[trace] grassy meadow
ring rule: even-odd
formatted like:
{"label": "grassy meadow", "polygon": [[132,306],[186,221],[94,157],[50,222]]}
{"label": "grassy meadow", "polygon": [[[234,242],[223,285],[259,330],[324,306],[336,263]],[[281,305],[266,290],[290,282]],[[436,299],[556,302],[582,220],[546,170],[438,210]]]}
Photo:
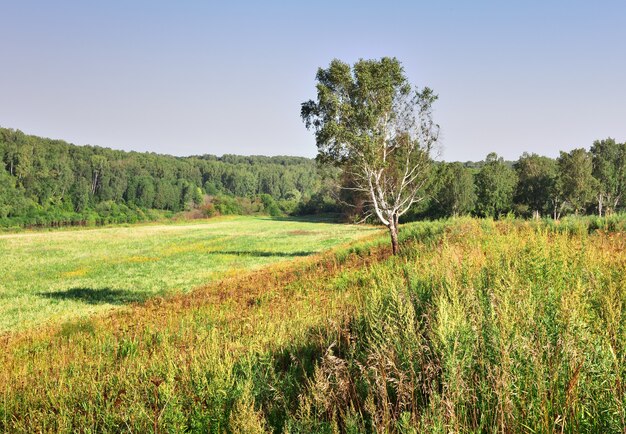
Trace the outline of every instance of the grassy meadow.
{"label": "grassy meadow", "polygon": [[[287,433],[548,432],[625,432],[626,421],[626,219],[549,222],[495,221],[464,218],[403,225],[401,255],[390,257],[385,235],[311,257],[240,273],[178,295],[153,299],[110,314],[72,320],[46,330],[5,336],[0,342],[0,429],[9,432],[141,432]],[[298,244],[296,251],[309,250]]]}
{"label": "grassy meadow", "polygon": [[16,233],[0,235],[0,333],[74,318],[145,300],[151,297],[186,292],[196,286],[246,270],[254,269],[276,262],[310,255],[372,233],[372,228],[336,224],[322,220],[289,219],[277,220],[261,217],[227,217],[196,223],[161,224],[82,230],[66,230]]}

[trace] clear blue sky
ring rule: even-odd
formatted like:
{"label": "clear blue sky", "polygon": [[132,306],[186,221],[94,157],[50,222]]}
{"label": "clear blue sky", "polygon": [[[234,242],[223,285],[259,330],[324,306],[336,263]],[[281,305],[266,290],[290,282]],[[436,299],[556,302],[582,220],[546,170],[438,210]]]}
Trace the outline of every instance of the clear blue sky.
{"label": "clear blue sky", "polygon": [[432,86],[439,96],[435,119],[441,124],[444,160],[479,160],[492,150],[509,159],[516,159],[524,150],[554,156],[561,150],[590,146],[594,139],[610,136],[624,142],[626,134],[626,1],[416,1],[412,2],[322,1],[307,2],[109,1],[7,1],[0,2],[0,125],[47,137],[62,138],[75,143],[184,155],[208,153],[315,155],[315,142],[299,118],[300,103],[315,96],[315,71],[336,58],[352,63],[360,58],[398,57],[413,84]]}

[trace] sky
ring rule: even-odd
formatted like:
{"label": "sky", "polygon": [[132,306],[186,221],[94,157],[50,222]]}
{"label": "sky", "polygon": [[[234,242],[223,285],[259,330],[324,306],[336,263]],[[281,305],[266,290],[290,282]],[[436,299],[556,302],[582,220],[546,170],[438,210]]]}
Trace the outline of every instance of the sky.
{"label": "sky", "polygon": [[609,137],[626,142],[626,2],[622,1],[406,1],[243,2],[110,0],[0,1],[0,126],[79,144],[180,155],[221,154],[316,156],[315,139],[300,118],[300,103],[315,97],[315,73],[319,67],[326,67],[334,57],[349,63],[388,56],[399,58],[410,81],[419,87],[430,86],[439,96],[434,115],[441,128],[441,158],[448,161],[482,160],[491,151],[513,161],[526,151],[555,157],[559,151],[590,146],[594,140]]}

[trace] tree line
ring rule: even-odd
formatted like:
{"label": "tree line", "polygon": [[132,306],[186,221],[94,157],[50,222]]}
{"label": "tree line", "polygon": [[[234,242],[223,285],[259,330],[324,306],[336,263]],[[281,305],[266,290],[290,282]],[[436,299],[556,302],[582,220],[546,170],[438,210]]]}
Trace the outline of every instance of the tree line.
{"label": "tree line", "polygon": [[466,214],[490,217],[497,217],[510,213],[525,217],[541,217],[548,216],[557,219],[566,214],[595,214],[602,216],[623,210],[626,204],[626,143],[618,143],[612,138],[595,141],[589,150],[579,148],[566,152],[561,151],[559,157],[555,159],[535,154],[524,153],[516,162],[506,162],[495,153],[490,153],[482,163],[441,163],[434,166],[431,189],[435,192],[426,207],[416,211],[416,215],[447,216]]}
{"label": "tree line", "polygon": [[[626,143],[619,143],[611,138],[594,141],[590,149],[578,148],[567,152],[561,151],[559,157],[553,158],[524,152],[517,161],[506,161],[496,153],[489,153],[483,161],[449,162],[432,162],[428,180],[423,189],[424,201],[416,205],[400,220],[404,222],[422,219],[432,219],[466,215],[481,217],[499,218],[511,214],[524,218],[541,218],[548,217],[557,220],[566,215],[592,215],[605,216],[626,210]],[[351,188],[352,180],[347,176],[340,180],[345,189],[339,193],[342,210],[352,220],[358,220],[367,210],[367,197]]]}
{"label": "tree line", "polygon": [[237,213],[263,211],[276,213],[293,212],[299,205],[310,202],[320,190],[322,183],[314,160],[300,157],[278,157],[225,155],[221,157],[210,155],[187,157],[176,157],[151,153],[128,152],[93,146],[76,146],[63,141],[27,135],[18,130],[0,128],[0,225],[42,225],[88,223],[130,222],[148,219],[154,216],[148,210],[156,209],[173,213],[205,205],[205,195],[212,197],[208,212]]}
{"label": "tree line", "polygon": [[[0,226],[122,223],[150,220],[191,209],[203,210],[204,215],[265,213],[275,215],[343,211],[349,218],[356,219],[361,211],[359,194],[350,188],[343,190],[338,185],[350,185],[350,180],[333,168],[304,157],[222,156],[207,155],[188,157],[176,157],[151,153],[128,152],[93,146],[76,146],[63,141],[27,135],[17,130],[0,128]],[[427,185],[428,199],[414,206],[404,219],[435,218],[467,214],[479,216],[497,217],[511,213],[523,217],[551,217],[557,219],[566,214],[590,214],[607,215],[624,209],[626,205],[626,145],[610,138],[594,142],[589,150],[580,148],[561,153],[557,159],[525,153],[516,161],[506,161],[493,152],[480,162],[439,162],[432,164]]]}

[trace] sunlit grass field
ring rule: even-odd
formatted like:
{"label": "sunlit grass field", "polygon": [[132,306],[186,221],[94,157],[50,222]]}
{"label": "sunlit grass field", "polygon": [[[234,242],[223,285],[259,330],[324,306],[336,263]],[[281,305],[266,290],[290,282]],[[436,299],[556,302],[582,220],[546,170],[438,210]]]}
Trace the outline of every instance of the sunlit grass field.
{"label": "sunlit grass field", "polygon": [[82,316],[145,300],[150,297],[186,292],[196,286],[246,270],[252,270],[272,263],[310,255],[369,234],[376,230],[368,227],[338,224],[322,220],[287,219],[279,220],[262,217],[232,217],[194,223],[160,224],[97,229],[32,232],[0,235],[0,333]]}
{"label": "sunlit grass field", "polygon": [[[403,225],[400,255],[391,257],[385,233],[322,254],[267,266],[252,272],[241,271],[184,294],[154,298],[107,315],[78,318],[46,329],[0,336],[0,432],[186,432],[237,433],[511,433],[624,433],[626,422],[626,217],[531,222],[518,220],[493,221],[465,218]],[[307,251],[300,243],[293,251]]]}

